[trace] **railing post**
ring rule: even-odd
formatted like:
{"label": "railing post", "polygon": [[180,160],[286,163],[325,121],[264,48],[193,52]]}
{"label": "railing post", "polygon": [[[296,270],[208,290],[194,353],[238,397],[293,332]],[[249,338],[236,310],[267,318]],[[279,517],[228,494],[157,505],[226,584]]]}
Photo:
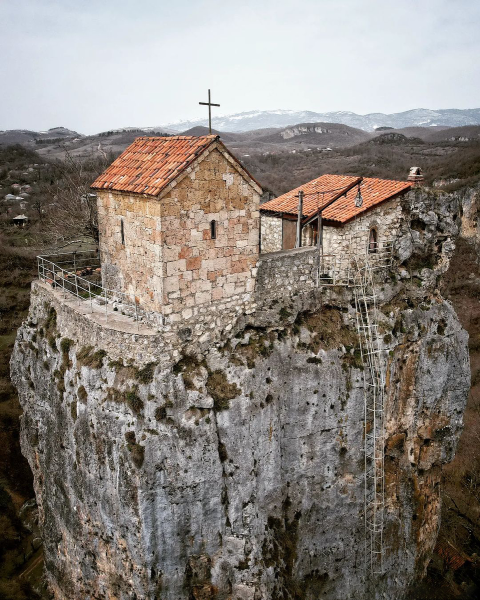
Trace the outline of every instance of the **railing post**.
{"label": "railing post", "polygon": [[76,294],[78,299],[78,303],[80,306],[80,298],[78,288],[78,278],[76,274],[76,271],[74,271],[75,282],[76,290]]}
{"label": "railing post", "polygon": [[90,281],[88,281],[88,291],[90,299],[91,311],[92,314],[93,312],[93,304],[91,290]]}
{"label": "railing post", "polygon": [[64,300],[66,297],[65,284],[65,280],[64,271],[62,267],[61,271],[62,281],[63,292],[63,296]]}
{"label": "railing post", "polygon": [[137,332],[139,329],[138,316],[137,307],[137,303],[136,299],[134,299],[135,309],[135,318],[137,325]]}
{"label": "railing post", "polygon": [[106,321],[108,321],[107,303],[107,290],[105,287],[105,311]]}

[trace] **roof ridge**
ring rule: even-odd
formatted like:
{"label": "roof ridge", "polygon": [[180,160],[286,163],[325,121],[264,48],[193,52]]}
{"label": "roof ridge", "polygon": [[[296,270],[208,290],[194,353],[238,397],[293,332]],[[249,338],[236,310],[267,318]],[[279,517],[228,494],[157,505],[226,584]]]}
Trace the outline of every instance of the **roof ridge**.
{"label": "roof ridge", "polygon": [[141,136],[137,137],[134,141],[141,140],[182,140],[205,139],[214,139],[219,138],[219,135],[210,134],[209,135],[199,136],[190,136],[176,135],[154,136]]}

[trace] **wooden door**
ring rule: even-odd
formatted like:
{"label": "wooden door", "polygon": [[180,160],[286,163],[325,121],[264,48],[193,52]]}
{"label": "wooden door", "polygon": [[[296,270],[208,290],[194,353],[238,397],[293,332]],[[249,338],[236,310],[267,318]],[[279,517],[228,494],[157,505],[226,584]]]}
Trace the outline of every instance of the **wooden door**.
{"label": "wooden door", "polygon": [[297,220],[292,220],[282,219],[282,250],[291,249],[295,247],[296,237],[296,232]]}

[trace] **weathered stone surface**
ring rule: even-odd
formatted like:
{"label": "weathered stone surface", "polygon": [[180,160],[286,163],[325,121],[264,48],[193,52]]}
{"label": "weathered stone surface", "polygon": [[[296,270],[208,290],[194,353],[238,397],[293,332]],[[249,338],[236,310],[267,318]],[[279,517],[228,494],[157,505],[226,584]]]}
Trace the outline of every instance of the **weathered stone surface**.
{"label": "weathered stone surface", "polygon": [[[233,588],[237,597],[277,598],[296,593],[305,598],[366,598],[363,577],[363,440],[363,378],[345,348],[356,336],[348,313],[320,310],[322,332],[331,320],[333,327],[325,342],[316,340],[314,315],[294,327],[246,330],[225,349],[212,348],[199,363],[189,358],[172,370],[157,370],[150,383],[140,383],[130,367],[108,366],[108,357],[98,370],[79,361],[80,348],[74,344],[66,355],[53,350],[46,339],[31,340],[35,330],[26,323],[20,332],[13,360],[13,371],[25,411],[21,443],[33,469],[44,535],[49,577],[57,598],[80,597],[153,597],[161,587],[161,598],[215,597],[227,598]],[[398,596],[416,572],[423,569],[438,528],[440,464],[451,459],[460,430],[468,380],[466,337],[449,305],[437,297],[426,305],[384,315],[384,327],[397,325],[388,366],[387,461],[386,589]],[[196,575],[189,575],[191,557],[197,557]],[[212,389],[209,373],[223,373]],[[132,393],[138,396],[140,409],[128,399]],[[80,387],[87,391],[88,400],[81,402]],[[140,445],[143,462],[136,461]],[[197,565],[201,558],[210,568]]]}

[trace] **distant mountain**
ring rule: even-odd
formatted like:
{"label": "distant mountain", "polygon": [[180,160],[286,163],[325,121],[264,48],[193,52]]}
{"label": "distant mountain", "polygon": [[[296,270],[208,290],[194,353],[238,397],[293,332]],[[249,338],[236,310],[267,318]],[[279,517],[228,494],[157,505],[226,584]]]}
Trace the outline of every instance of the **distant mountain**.
{"label": "distant mountain", "polygon": [[[231,132],[242,132],[266,128],[281,128],[301,123],[338,123],[366,131],[373,131],[379,127],[391,127],[395,129],[420,126],[425,127],[436,126],[459,127],[469,125],[480,125],[480,108],[475,109],[442,109],[438,110],[416,109],[393,114],[373,113],[365,115],[359,115],[353,112],[343,111],[320,113],[309,111],[276,110],[268,111],[250,111],[226,116],[212,117],[214,129]],[[182,121],[161,126],[155,129],[167,128],[182,131],[195,127],[208,125],[207,119],[192,121]]]}
{"label": "distant mountain", "polygon": [[27,130],[14,130],[0,131],[0,146],[4,146],[18,144],[32,148],[39,144],[45,143],[49,143],[54,141],[79,139],[85,136],[63,127],[56,127],[45,131],[38,132]]}
{"label": "distant mountain", "polygon": [[[269,127],[237,132],[212,130],[212,133],[219,135],[233,153],[240,157],[274,154],[287,152],[322,151],[338,150],[368,142],[375,145],[387,144],[417,146],[423,142],[431,143],[452,144],[474,143],[480,141],[480,125],[468,125],[460,127],[449,127],[444,125],[414,126],[396,128],[381,126],[372,131],[367,131],[344,124],[328,122],[302,122],[284,127]],[[0,147],[15,144],[20,144],[27,148],[36,150],[43,158],[63,159],[67,150],[72,157],[85,158],[100,156],[115,156],[125,149],[137,137],[146,135],[152,136],[172,135],[162,127],[128,127],[86,136],[65,128],[55,128],[45,132],[34,132],[26,130],[12,130],[0,133]],[[208,135],[208,128],[200,125],[182,131],[182,135]]]}

